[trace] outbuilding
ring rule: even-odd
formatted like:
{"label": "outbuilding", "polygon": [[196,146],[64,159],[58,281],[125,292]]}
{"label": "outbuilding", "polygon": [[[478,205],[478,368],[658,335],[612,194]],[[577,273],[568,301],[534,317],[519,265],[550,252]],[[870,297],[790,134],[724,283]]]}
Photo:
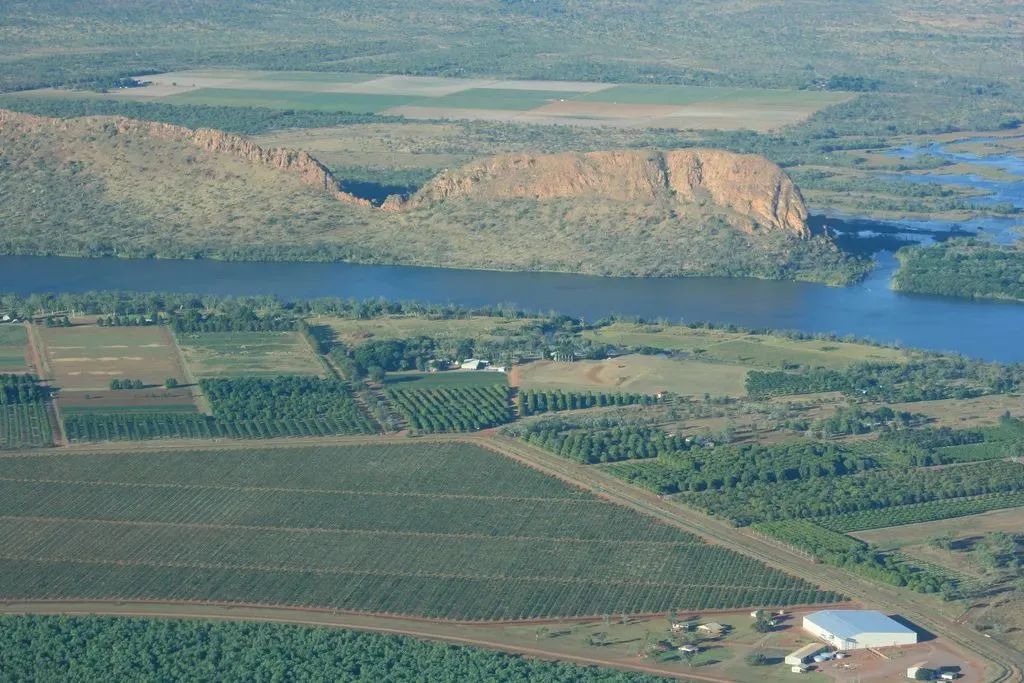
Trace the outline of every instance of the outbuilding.
{"label": "outbuilding", "polygon": [[793,666],[803,665],[812,660],[817,655],[826,650],[828,647],[820,643],[812,643],[803,646],[795,651],[787,655],[784,660],[785,664]]}
{"label": "outbuilding", "polygon": [[878,611],[868,610],[824,610],[805,616],[803,622],[804,630],[819,639],[837,648],[847,650],[917,644],[917,633],[911,629]]}

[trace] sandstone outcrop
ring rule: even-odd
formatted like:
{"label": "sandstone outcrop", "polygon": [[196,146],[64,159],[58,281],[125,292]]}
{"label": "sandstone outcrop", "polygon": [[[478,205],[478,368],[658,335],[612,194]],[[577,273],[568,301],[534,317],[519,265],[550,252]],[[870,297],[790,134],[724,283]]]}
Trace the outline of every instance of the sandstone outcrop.
{"label": "sandstone outcrop", "polygon": [[712,149],[694,148],[666,151],[631,150],[543,155],[504,155],[476,161],[456,170],[443,172],[409,198],[390,197],[381,207],[388,211],[403,211],[461,198],[490,199],[525,198],[539,200],[592,197],[618,201],[650,202],[662,197],[684,204],[708,203],[731,212],[734,217],[750,221],[743,228],[758,227],[789,232],[803,238],[809,237],[806,207],[798,189],[781,168],[763,157]]}
{"label": "sandstone outcrop", "polygon": [[[768,230],[783,231],[800,238],[810,237],[806,207],[797,187],[781,168],[761,156],[739,154],[717,149],[693,148],[667,151],[627,150],[539,155],[504,155],[481,159],[455,170],[443,171],[410,197],[390,196],[379,208],[385,212],[405,212],[450,201],[526,199],[539,201],[565,199],[625,202],[699,208],[701,213],[718,213],[744,231]],[[265,148],[241,136],[210,129],[191,129],[181,126],[116,117],[89,117],[73,119],[56,119],[23,114],[0,109],[0,128],[16,129],[25,134],[47,128],[91,134],[98,130],[121,136],[150,136],[185,142],[209,153],[226,154],[297,176],[305,184],[337,200],[372,209],[373,203],[345,191],[329,169],[305,151],[279,148]]]}
{"label": "sandstone outcrop", "polygon": [[241,136],[214,129],[193,129],[166,123],[141,121],[122,117],[92,117],[72,119],[57,119],[23,114],[0,109],[0,127],[20,127],[28,132],[49,126],[66,131],[81,127],[91,127],[103,129],[125,136],[144,135],[187,142],[208,152],[228,154],[244,159],[252,163],[273,168],[297,175],[303,183],[326,193],[341,201],[368,207],[372,206],[371,202],[342,190],[339,182],[325,166],[305,151],[280,148],[264,148]]}

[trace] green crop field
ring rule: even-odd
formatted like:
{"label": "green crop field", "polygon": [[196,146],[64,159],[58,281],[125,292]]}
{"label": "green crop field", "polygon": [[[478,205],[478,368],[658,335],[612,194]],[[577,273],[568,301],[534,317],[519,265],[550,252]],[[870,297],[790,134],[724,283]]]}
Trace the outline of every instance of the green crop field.
{"label": "green crop field", "polygon": [[188,366],[196,378],[231,377],[269,377],[281,375],[302,375],[323,376],[324,368],[307,344],[297,332],[204,332],[177,335]]}
{"label": "green crop field", "polygon": [[20,325],[1,325],[0,330],[0,373],[7,372],[17,372],[26,370],[26,354],[28,342],[27,333],[24,327]]}
{"label": "green crop field", "polygon": [[481,109],[524,111],[562,100],[580,97],[580,92],[541,90],[529,90],[490,88],[472,88],[426,101],[419,104],[427,104],[432,107]]}
{"label": "green crop field", "polygon": [[288,91],[267,89],[201,88],[196,90],[167,96],[160,100],[175,104],[190,104],[265,107],[275,109],[294,109],[320,111],[344,111],[354,113],[376,113],[400,105],[417,103],[424,98],[408,95]]}
{"label": "green crop field", "polygon": [[316,606],[470,619],[516,618],[778,605],[836,600],[838,596],[605,500],[469,444],[414,445],[49,455],[5,459],[0,486],[0,598],[65,598],[184,599]]}

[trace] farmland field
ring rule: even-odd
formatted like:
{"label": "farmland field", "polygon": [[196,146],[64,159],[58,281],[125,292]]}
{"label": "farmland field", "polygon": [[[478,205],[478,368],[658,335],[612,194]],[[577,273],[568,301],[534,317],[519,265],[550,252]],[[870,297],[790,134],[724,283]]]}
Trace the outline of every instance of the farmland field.
{"label": "farmland field", "polygon": [[49,455],[5,459],[0,488],[0,592],[3,598],[95,598],[212,600],[330,607],[469,619],[491,619],[777,605],[834,600],[839,597],[757,563],[469,444],[413,445]]}
{"label": "farmland field", "polygon": [[420,336],[427,336],[438,339],[483,338],[487,339],[503,337],[520,331],[530,320],[508,320],[503,318],[476,316],[463,318],[433,319],[415,316],[389,316],[366,319],[342,318],[316,318],[309,321],[313,325],[327,325],[333,330],[338,339],[352,346],[378,339],[405,339]]}
{"label": "farmland field", "polygon": [[279,72],[205,69],[144,76],[149,86],[119,91],[109,96],[181,104],[224,105],[402,115],[414,119],[478,119],[543,124],[599,125],[693,129],[772,129],[801,121],[822,108],[848,100],[852,95],[843,92],[695,86],[597,83],[573,81],[509,80],[347,73]]}
{"label": "farmland field", "polygon": [[54,384],[63,392],[107,390],[112,379],[142,380],[145,384],[162,386],[167,378],[174,378],[181,382],[184,378],[174,343],[168,330],[162,326],[108,328],[89,325],[78,325],[68,328],[37,327],[44,348],[45,362]]}
{"label": "farmland field", "polygon": [[179,334],[178,339],[190,371],[197,378],[232,377],[248,376],[253,377],[269,377],[281,375],[300,375],[323,376],[324,368],[306,343],[297,332],[258,331],[254,332],[207,332],[187,334]]}
{"label": "farmland field", "polygon": [[598,342],[631,347],[651,347],[691,353],[704,358],[764,367],[782,366],[787,363],[841,369],[858,362],[898,362],[906,359],[907,353],[902,350],[860,344],[817,339],[795,340],[773,335],[752,335],[715,329],[693,328],[681,326],[645,325],[623,322],[617,323],[585,332],[585,336]]}
{"label": "farmland field", "polygon": [[561,389],[569,391],[594,391],[654,394],[666,391],[682,395],[699,395],[707,393],[717,396],[742,396],[746,394],[745,383],[747,369],[731,364],[719,364],[673,359],[643,355],[627,355],[599,361],[556,362],[539,361],[515,367],[517,385],[522,389]]}
{"label": "farmland field", "polygon": [[28,370],[26,356],[28,344],[27,332],[23,326],[6,324],[0,326],[0,373],[22,372]]}

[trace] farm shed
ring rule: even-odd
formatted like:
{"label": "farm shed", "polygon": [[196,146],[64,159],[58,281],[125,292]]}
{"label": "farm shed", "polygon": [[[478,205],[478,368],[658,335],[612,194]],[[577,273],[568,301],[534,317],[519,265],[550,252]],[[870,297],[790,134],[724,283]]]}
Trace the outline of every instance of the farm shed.
{"label": "farm shed", "polygon": [[827,649],[827,646],[819,643],[812,643],[804,646],[787,655],[784,659],[785,664],[796,666],[802,665],[811,660],[814,656]]}
{"label": "farm shed", "polygon": [[841,649],[858,649],[917,644],[917,633],[880,612],[871,610],[823,610],[804,617],[803,622],[803,629],[823,641]]}

